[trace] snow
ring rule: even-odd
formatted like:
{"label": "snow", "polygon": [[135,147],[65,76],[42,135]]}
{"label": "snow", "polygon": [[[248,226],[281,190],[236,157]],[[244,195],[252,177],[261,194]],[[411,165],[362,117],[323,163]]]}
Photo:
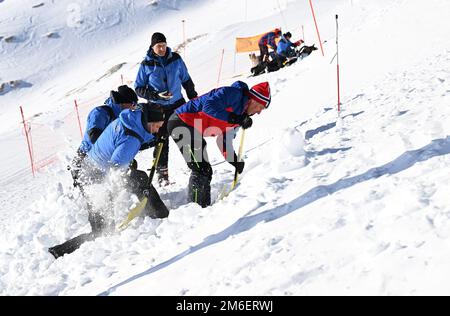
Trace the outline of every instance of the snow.
{"label": "snow", "polygon": [[[76,4],[50,1],[40,1],[0,1],[1,52],[0,83],[21,80],[31,86],[0,92],[0,143],[3,149],[0,158],[0,295],[445,295],[449,295],[450,229],[449,181],[450,151],[450,29],[447,24],[450,5],[446,0],[314,1],[314,7],[324,45],[325,58],[319,51],[286,69],[247,79],[250,62],[246,54],[234,56],[233,38],[253,35],[280,26],[299,39],[304,24],[306,43],[318,45],[308,1],[159,0],[156,6],[147,1],[80,1]],[[216,87],[222,48],[225,52],[219,86],[242,80],[251,85],[268,79],[272,89],[271,107],[254,119],[253,127],[246,132],[244,158],[247,166],[237,187],[227,198],[218,201],[219,194],[233,182],[233,167],[223,162],[213,140],[207,143],[214,170],[212,190],[214,205],[204,209],[185,200],[189,172],[175,145],[171,143],[170,176],[176,183],[157,189],[170,209],[170,217],[163,220],[137,219],[123,232],[84,243],[78,251],[55,260],[46,249],[89,230],[86,206],[65,168],[81,140],[72,101],[78,99],[83,127],[87,113],[121,83],[121,76],[132,86],[140,61],[147,49],[153,31],[165,33],[172,48],[182,43],[182,19],[186,20],[186,37],[192,39],[183,55],[200,94]],[[31,126],[34,154],[44,167],[32,178],[18,106],[22,105]],[[342,111],[337,114],[336,78],[335,39],[335,14],[339,15],[339,52]],[[120,219],[138,198],[118,189],[113,213]],[[140,169],[151,165],[151,149],[138,154]],[[7,43],[5,39],[14,35],[17,40]],[[239,133],[234,147],[239,147]]]}

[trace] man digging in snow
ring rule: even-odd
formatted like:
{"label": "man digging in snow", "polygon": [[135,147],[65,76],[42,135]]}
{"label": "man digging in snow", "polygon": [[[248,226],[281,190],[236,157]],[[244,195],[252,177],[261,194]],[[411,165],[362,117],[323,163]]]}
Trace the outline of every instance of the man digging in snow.
{"label": "man digging in snow", "polygon": [[[89,186],[102,183],[112,170],[118,170],[122,172],[127,181],[128,188],[141,199],[145,196],[150,200],[145,207],[144,214],[153,218],[166,218],[170,213],[153,186],[149,183],[147,174],[143,171],[137,170],[137,166],[127,169],[143,144],[150,143],[155,137],[164,122],[164,115],[162,111],[147,104],[142,104],[136,109],[128,109],[121,112],[118,118],[105,129],[81,163],[81,168],[78,181],[80,189],[84,197],[88,198],[86,192]],[[60,245],[49,248],[49,252],[56,258],[74,251],[84,242],[95,239],[105,233],[111,233],[114,229],[114,220],[105,216],[101,209],[94,209],[88,200],[89,221],[93,232],[80,235]],[[105,201],[106,211],[110,211],[112,207],[110,201]]]}
{"label": "man digging in snow", "polygon": [[251,115],[258,114],[269,106],[271,99],[269,82],[258,83],[249,90],[247,84],[241,81],[237,81],[228,87],[221,87],[188,102],[178,109],[170,118],[168,124],[169,133],[179,148],[191,172],[188,189],[189,200],[205,207],[211,204],[210,184],[212,176],[212,170],[206,150],[206,140],[202,137],[217,136],[217,143],[227,161],[234,166],[239,174],[244,170],[244,161],[238,161],[232,142],[235,135],[235,128],[240,126],[244,129],[251,128],[252,122]]}

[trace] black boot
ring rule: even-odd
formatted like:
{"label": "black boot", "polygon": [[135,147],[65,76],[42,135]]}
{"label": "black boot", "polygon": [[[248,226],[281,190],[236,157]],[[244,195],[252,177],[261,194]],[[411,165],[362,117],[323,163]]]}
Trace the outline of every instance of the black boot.
{"label": "black boot", "polygon": [[146,191],[145,189],[145,195],[148,199],[145,209],[143,214],[152,218],[165,218],[169,216],[169,211],[162,200],[161,199],[158,193],[155,188],[151,185]]}
{"label": "black boot", "polygon": [[149,199],[141,216],[148,216],[152,218],[165,218],[169,216],[169,211],[161,199],[158,193],[151,183],[149,188],[148,177],[146,173],[140,170],[132,170],[130,173],[129,189],[137,195],[140,200],[145,197]]}
{"label": "black boot", "polygon": [[89,212],[88,219],[91,225],[92,231],[94,234],[98,234],[99,235],[105,231],[107,227],[108,226],[104,217],[98,213],[96,212]]}
{"label": "black boot", "polygon": [[158,182],[160,186],[167,186],[170,184],[169,180],[168,167],[166,166],[164,167],[158,167],[156,171],[157,173],[158,178]]}
{"label": "black boot", "polygon": [[65,242],[59,245],[52,247],[48,248],[48,250],[55,258],[56,259],[66,254],[69,254],[73,252],[79,248],[84,242],[94,240],[97,236],[98,235],[92,232],[80,235]]}
{"label": "black boot", "polygon": [[204,208],[211,205],[211,192],[210,194],[211,189],[210,184],[211,178],[195,171],[193,171],[190,176],[188,194],[189,201],[194,202],[198,204]]}

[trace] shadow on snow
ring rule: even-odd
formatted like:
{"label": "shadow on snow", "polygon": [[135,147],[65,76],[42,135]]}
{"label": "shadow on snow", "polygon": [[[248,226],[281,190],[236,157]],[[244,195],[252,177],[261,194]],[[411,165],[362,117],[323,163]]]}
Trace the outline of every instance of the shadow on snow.
{"label": "shadow on snow", "polygon": [[[304,207],[320,199],[363,182],[399,173],[412,167],[417,163],[425,161],[438,156],[446,155],[450,153],[450,135],[445,138],[433,140],[431,143],[419,149],[405,152],[394,160],[384,165],[370,169],[362,174],[351,177],[341,179],[332,184],[326,185],[320,185],[312,189],[293,200],[287,203],[257,214],[242,217],[230,226],[219,233],[208,236],[204,241],[192,247],[168,260],[129,278],[101,293],[99,295],[107,295],[122,286],[142,277],[149,275],[162,269],[180,260],[186,256],[194,253],[204,248],[225,240],[231,236],[240,234],[251,229],[260,223],[269,222],[276,220]],[[250,214],[262,206],[258,205],[246,214]]]}

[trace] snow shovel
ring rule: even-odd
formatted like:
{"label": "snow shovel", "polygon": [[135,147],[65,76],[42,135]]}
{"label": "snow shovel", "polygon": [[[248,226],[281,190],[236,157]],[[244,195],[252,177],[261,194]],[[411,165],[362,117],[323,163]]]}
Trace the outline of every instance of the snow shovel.
{"label": "snow shovel", "polygon": [[[117,228],[118,231],[123,231],[133,219],[140,215],[144,209],[147,204],[148,200],[147,196],[144,196],[144,197],[135,207],[130,210],[127,216],[127,217]],[[148,182],[148,186],[150,186],[156,170],[162,150],[164,142],[162,139],[157,145],[156,150],[156,156],[154,160],[153,165],[150,171]]]}
{"label": "snow shovel", "polygon": [[[221,200],[226,197],[233,191],[237,184],[238,180],[238,174],[239,176],[237,169],[235,170],[234,179],[232,183],[231,188],[228,193],[225,185],[219,197],[219,200]],[[244,142],[245,134],[245,129],[242,130],[242,131],[239,149],[238,152],[238,161],[241,161],[243,153]]]}

